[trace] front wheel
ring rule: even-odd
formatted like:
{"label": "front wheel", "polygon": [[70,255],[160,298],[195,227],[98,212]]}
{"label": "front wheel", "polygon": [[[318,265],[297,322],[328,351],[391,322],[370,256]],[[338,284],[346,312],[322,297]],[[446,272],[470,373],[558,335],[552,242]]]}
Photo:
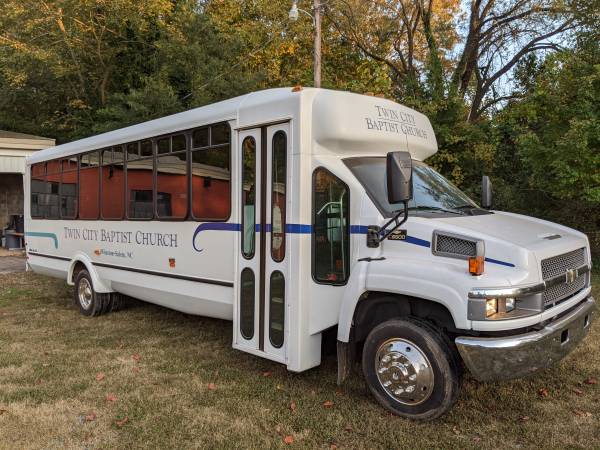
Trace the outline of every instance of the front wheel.
{"label": "front wheel", "polygon": [[448,342],[441,333],[428,323],[412,318],[404,318],[387,321],[375,327],[369,334],[364,344],[362,362],[363,371],[368,387],[380,404],[393,413],[406,418],[421,420],[430,420],[441,416],[451,408],[457,399],[460,387],[460,373],[457,361]]}

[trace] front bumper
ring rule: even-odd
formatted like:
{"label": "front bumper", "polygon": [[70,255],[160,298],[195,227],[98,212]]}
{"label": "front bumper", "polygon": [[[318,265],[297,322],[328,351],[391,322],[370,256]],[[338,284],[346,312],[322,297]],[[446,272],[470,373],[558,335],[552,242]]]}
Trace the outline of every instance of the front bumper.
{"label": "front bumper", "polygon": [[590,296],[565,315],[547,325],[541,330],[513,336],[492,338],[473,337],[467,336],[456,338],[455,342],[465,364],[473,376],[480,381],[502,380],[518,378],[528,375],[550,366],[564,357],[573,350],[589,331],[596,309],[594,297]]}

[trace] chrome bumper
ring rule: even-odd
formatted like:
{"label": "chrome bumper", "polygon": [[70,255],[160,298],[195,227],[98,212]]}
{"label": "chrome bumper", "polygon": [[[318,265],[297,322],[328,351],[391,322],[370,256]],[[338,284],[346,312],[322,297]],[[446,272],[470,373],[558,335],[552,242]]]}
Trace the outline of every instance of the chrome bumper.
{"label": "chrome bumper", "polygon": [[590,326],[594,316],[596,307],[594,298],[590,296],[566,315],[548,324],[541,330],[513,336],[493,338],[470,337],[466,336],[456,338],[455,342],[465,364],[473,376],[480,381],[502,380],[518,378],[528,375],[548,367],[561,359],[574,349],[590,330]]}

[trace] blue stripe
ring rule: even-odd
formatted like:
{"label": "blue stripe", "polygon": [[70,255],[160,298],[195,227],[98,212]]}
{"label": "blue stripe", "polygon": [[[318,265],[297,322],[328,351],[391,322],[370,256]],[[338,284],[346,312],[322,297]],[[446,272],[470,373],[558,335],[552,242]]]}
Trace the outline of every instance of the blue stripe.
{"label": "blue stripe", "polygon": [[430,243],[429,241],[407,235],[405,239],[399,242],[405,242],[416,245],[424,247],[429,248],[431,244]]}
{"label": "blue stripe", "polygon": [[26,237],[27,236],[36,237],[44,237],[53,239],[55,248],[58,248],[58,239],[56,235],[57,234],[52,233],[40,232],[25,232]]}
{"label": "blue stripe", "polygon": [[[198,249],[195,245],[196,236],[201,232],[210,230],[227,231],[241,231],[241,224],[235,223],[216,223],[205,223],[201,224],[197,227],[193,237],[193,245],[195,250],[200,252],[204,249]],[[285,227],[286,233],[295,234],[308,234],[312,233],[312,225],[308,224],[296,224],[288,223]],[[403,242],[428,248],[432,247],[429,241],[412,236],[407,236],[402,242]],[[367,234],[368,226],[362,225],[350,225],[350,234]],[[510,267],[516,267],[511,263],[486,257],[484,261],[494,264]],[[58,247],[56,235],[49,233],[26,233],[26,235],[47,237],[51,237],[55,239],[55,247]],[[271,232],[272,228],[272,224],[266,224],[265,229],[266,232]],[[255,224],[255,231],[260,233],[260,224]]]}
{"label": "blue stripe", "polygon": [[287,233],[296,234],[310,234],[312,231],[312,226],[308,224],[286,224],[286,231]]}
{"label": "blue stripe", "polygon": [[511,263],[485,257],[485,261],[491,263],[505,266],[510,267],[515,267],[515,265]]}
{"label": "blue stripe", "polygon": [[200,232],[212,230],[217,231],[241,231],[241,225],[237,223],[227,223],[211,222],[199,224],[196,229],[193,236],[193,248],[197,251],[202,253],[203,249],[198,249],[195,244],[196,237]]}
{"label": "blue stripe", "polygon": [[350,228],[350,233],[355,234],[367,234],[368,228],[368,226],[358,225],[351,225]]}

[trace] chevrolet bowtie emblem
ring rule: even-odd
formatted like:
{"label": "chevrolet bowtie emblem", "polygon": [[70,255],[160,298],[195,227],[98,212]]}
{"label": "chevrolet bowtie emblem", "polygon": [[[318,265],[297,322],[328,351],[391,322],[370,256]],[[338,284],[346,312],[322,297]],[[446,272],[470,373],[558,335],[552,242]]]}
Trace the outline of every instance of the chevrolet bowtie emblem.
{"label": "chevrolet bowtie emblem", "polygon": [[578,275],[577,269],[568,269],[565,273],[565,281],[566,283],[570,283],[574,282]]}

